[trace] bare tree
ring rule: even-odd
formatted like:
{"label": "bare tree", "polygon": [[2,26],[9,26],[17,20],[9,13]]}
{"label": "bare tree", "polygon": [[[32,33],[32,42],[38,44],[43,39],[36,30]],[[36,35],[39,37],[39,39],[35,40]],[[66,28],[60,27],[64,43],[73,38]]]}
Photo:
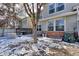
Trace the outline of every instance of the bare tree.
{"label": "bare tree", "polygon": [[[15,28],[15,22],[13,21],[19,20],[17,19],[21,19],[17,17],[15,10],[16,10],[15,7],[16,4],[14,3],[3,3],[1,4],[0,5],[1,5],[0,8],[0,27],[4,29],[3,30],[2,37],[4,34],[4,30],[6,26],[6,29],[9,25],[11,28]],[[12,23],[14,24],[9,24]]]}
{"label": "bare tree", "polygon": [[7,23],[6,17],[6,13],[7,9],[3,7],[5,6],[2,4],[0,4],[0,26],[3,30],[2,31],[2,36],[4,36],[4,29]]}
{"label": "bare tree", "polygon": [[12,20],[15,20],[15,15],[16,17],[15,10],[15,3],[4,3],[4,4],[7,8],[7,17],[6,18],[8,21],[7,25],[10,25],[10,22],[14,22],[13,23],[13,26],[11,27],[15,28],[15,24],[14,21],[10,21]]}
{"label": "bare tree", "polygon": [[33,27],[32,26],[33,31],[33,35],[34,43],[37,43],[37,39],[38,41],[37,36],[37,25],[39,20],[41,9],[45,3],[29,3],[31,4],[27,3],[23,3],[23,5],[28,16],[30,17]]}

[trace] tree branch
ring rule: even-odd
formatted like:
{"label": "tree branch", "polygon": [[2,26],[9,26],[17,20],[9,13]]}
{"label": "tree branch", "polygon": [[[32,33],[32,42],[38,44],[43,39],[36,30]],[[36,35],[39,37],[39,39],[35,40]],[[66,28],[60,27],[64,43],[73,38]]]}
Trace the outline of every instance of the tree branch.
{"label": "tree branch", "polygon": [[33,18],[35,18],[34,6],[34,3],[32,3],[32,10]]}
{"label": "tree branch", "polygon": [[28,3],[26,3],[26,5],[28,9],[28,10],[30,13],[31,15],[32,13],[31,9]]}
{"label": "tree branch", "polygon": [[23,5],[25,9],[25,10],[27,13],[30,18],[31,16],[29,13],[25,3],[23,3]]}
{"label": "tree branch", "polygon": [[39,14],[41,11],[41,7],[46,3],[38,3],[38,8],[39,12],[38,10]]}
{"label": "tree branch", "polygon": [[37,3],[37,17],[39,18],[41,11],[41,7],[46,3]]}

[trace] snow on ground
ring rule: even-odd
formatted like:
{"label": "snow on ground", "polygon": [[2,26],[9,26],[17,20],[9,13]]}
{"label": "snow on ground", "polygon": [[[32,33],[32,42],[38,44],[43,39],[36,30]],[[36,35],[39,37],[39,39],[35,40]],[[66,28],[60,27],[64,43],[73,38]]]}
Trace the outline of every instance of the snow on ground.
{"label": "snow on ground", "polygon": [[[2,38],[1,36],[0,41],[0,55],[8,55],[9,49],[11,52],[12,49],[7,46],[14,45],[12,46],[16,45],[14,46],[19,45],[19,43],[27,41],[28,43],[28,41],[32,41],[32,37],[23,36],[21,37],[16,37],[16,39],[8,39],[5,37]],[[18,48],[17,46],[16,48]],[[7,52],[6,53],[6,51],[7,51]]]}
{"label": "snow on ground", "polygon": [[32,42],[32,37],[30,36],[24,35],[26,36],[16,37],[16,39],[9,39],[5,37],[0,37],[0,56],[34,56],[32,55],[37,56],[35,55],[39,56],[43,56],[48,55],[50,47],[51,49],[54,48],[59,49],[66,48],[66,46],[72,46],[78,48],[79,48],[79,43],[71,43],[61,42],[61,39],[56,39],[44,37],[38,37],[38,43],[36,44],[32,44],[28,42]]}

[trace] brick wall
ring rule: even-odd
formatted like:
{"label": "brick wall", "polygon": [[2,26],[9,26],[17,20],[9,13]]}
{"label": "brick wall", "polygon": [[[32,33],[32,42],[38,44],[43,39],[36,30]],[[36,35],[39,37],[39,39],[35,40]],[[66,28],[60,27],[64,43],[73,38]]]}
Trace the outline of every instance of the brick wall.
{"label": "brick wall", "polygon": [[57,37],[55,38],[60,37],[62,37],[64,34],[64,32],[60,32],[56,31],[58,32],[48,31],[47,34],[48,37]]}

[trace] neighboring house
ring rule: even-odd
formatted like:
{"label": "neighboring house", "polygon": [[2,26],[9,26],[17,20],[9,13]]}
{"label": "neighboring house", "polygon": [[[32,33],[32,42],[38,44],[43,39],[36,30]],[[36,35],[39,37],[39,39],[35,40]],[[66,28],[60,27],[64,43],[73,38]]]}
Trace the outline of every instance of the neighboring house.
{"label": "neighboring house", "polygon": [[57,37],[58,36],[59,37],[63,36],[64,32],[72,32],[76,31],[79,32],[79,3],[50,3],[52,4],[49,3],[45,5],[41,13],[41,16],[39,20],[38,29],[40,31],[45,31],[46,32],[48,36],[51,36],[54,37],[52,36]]}
{"label": "neighboring house", "polygon": [[[19,34],[23,34],[23,35],[32,33],[32,25],[30,19],[28,17],[24,17],[26,18],[23,18],[17,22],[18,27],[16,29],[16,33]],[[19,23],[18,24],[18,22],[19,22]]]}
{"label": "neighboring house", "polygon": [[[26,13],[25,12],[25,8],[24,10],[23,5],[20,4],[20,8],[19,6],[20,10],[17,8],[17,11],[19,19],[17,21],[16,32],[19,34],[23,34],[24,35],[28,33],[31,33],[32,31],[31,27],[31,23],[29,22],[31,22],[29,18],[29,16],[28,18]],[[19,11],[18,12],[18,10],[19,10]]]}

